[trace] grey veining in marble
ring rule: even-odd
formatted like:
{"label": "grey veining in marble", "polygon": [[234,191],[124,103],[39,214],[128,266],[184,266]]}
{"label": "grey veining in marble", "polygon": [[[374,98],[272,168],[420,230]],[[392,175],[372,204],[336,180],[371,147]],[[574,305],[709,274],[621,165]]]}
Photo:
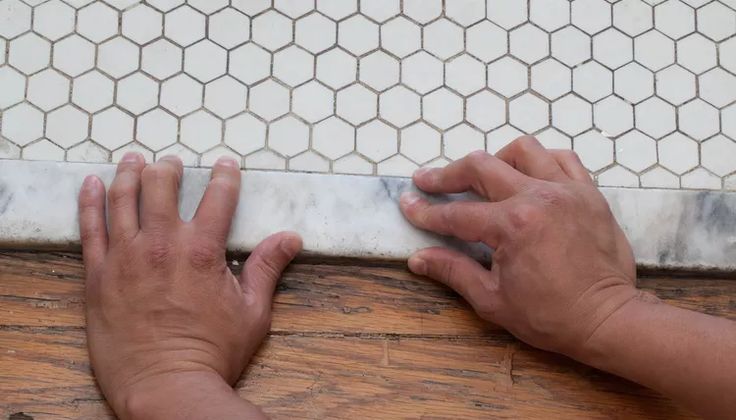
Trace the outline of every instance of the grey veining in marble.
{"label": "grey veining in marble", "polygon": [[[229,242],[230,250],[248,251],[269,234],[282,230],[295,230],[303,236],[307,254],[369,258],[404,259],[414,251],[428,246],[441,245],[451,246],[471,253],[478,258],[488,258],[488,249],[477,244],[469,245],[416,230],[403,219],[397,204],[401,192],[413,188],[409,179],[271,172],[245,172],[243,178],[240,201]],[[638,265],[652,268],[702,270],[736,271],[736,193],[663,190],[602,189],[634,248]],[[7,248],[67,248],[79,246],[76,199],[80,185],[86,175],[97,174],[109,185],[115,166],[103,164],[80,164],[0,160],[0,246]],[[207,184],[210,172],[205,169],[185,169],[180,204],[182,217],[186,220],[192,216]],[[437,199],[454,199],[458,197],[442,197]]]}

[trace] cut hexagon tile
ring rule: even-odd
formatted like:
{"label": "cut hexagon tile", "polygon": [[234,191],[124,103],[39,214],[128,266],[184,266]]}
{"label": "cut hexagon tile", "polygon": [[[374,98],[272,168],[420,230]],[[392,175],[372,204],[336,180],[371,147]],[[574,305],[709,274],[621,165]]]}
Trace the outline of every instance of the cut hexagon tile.
{"label": "cut hexagon tile", "polygon": [[39,160],[56,161],[64,159],[65,153],[63,149],[46,139],[41,140],[23,148],[22,157],[25,160]]}
{"label": "cut hexagon tile", "polygon": [[289,103],[290,101],[288,89],[274,81],[267,80],[251,88],[249,108],[253,113],[267,120],[273,120],[289,112]]}
{"label": "cut hexagon tile", "polygon": [[400,153],[418,164],[423,164],[439,156],[441,152],[441,133],[421,121],[401,130]]}
{"label": "cut hexagon tile", "polygon": [[618,165],[616,165],[601,172],[596,178],[598,185],[604,187],[614,187],[635,188],[639,187],[639,177],[625,167]]}
{"label": "cut hexagon tile", "polygon": [[535,136],[540,143],[547,149],[553,149],[572,150],[572,138],[554,128],[549,127]]}
{"label": "cut hexagon tile", "polygon": [[574,138],[573,143],[573,150],[577,153],[585,167],[592,172],[596,172],[612,164],[614,160],[614,146],[613,141],[605,137],[599,132],[595,130],[591,130]]}
{"label": "cut hexagon tile", "polygon": [[381,94],[379,100],[379,116],[384,120],[398,127],[403,127],[421,118],[421,108],[420,104],[421,100],[417,94],[402,86],[397,86]]}
{"label": "cut hexagon tile", "polygon": [[268,145],[270,149],[284,156],[291,157],[307,150],[309,146],[309,127],[303,122],[291,116],[288,116],[270,124],[268,134]]}
{"label": "cut hexagon tile", "polygon": [[526,66],[517,60],[510,57],[505,57],[488,65],[487,71],[488,87],[506,97],[510,98],[523,91],[528,88],[528,76],[529,72]]}
{"label": "cut hexagon tile", "polygon": [[106,76],[96,71],[92,71],[74,79],[72,87],[72,102],[88,112],[93,113],[103,109],[113,104],[114,90],[114,82]]}
{"label": "cut hexagon tile", "polygon": [[231,49],[246,42],[250,39],[250,19],[245,15],[235,9],[230,8],[226,8],[208,17],[208,38],[220,46],[227,49]]}
{"label": "cut hexagon tile", "polygon": [[271,71],[271,54],[260,47],[252,43],[248,43],[237,48],[229,53],[229,74],[246,84],[250,85],[258,82],[268,77]]}
{"label": "cut hexagon tile", "polygon": [[530,93],[526,93],[510,102],[509,107],[509,123],[515,127],[528,134],[533,133],[549,125],[549,105],[541,99]]}
{"label": "cut hexagon tile", "polygon": [[178,120],[172,115],[162,109],[158,108],[148,112],[137,118],[136,124],[136,140],[144,145],[154,151],[158,151],[176,143],[178,135]]}
{"label": "cut hexagon tile", "polygon": [[67,105],[49,113],[47,117],[45,134],[47,138],[63,148],[67,149],[74,145],[83,141],[88,138],[89,122],[89,115],[82,111],[70,105]]}
{"label": "cut hexagon tile", "polygon": [[300,18],[295,25],[295,43],[315,55],[334,46],[337,41],[337,31],[335,22],[318,13],[312,13],[307,16]]}
{"label": "cut hexagon tile", "polygon": [[[421,24],[425,24],[440,16],[443,10],[442,0],[403,0],[403,13],[411,19]],[[339,0],[330,0],[333,1],[341,1]]]}
{"label": "cut hexagon tile", "polygon": [[292,87],[298,86],[314,77],[314,56],[308,52],[296,46],[292,45],[274,54],[273,61],[273,76]]}
{"label": "cut hexagon tile", "polygon": [[315,6],[315,0],[274,0],[274,8],[280,11],[286,15],[292,18],[298,18],[314,10]]}
{"label": "cut hexagon tile", "polygon": [[267,129],[266,124],[251,114],[242,114],[226,121],[224,139],[225,144],[237,152],[244,156],[261,149],[265,147]]}
{"label": "cut hexagon tile", "polygon": [[322,120],[334,113],[335,103],[333,91],[316,81],[311,81],[293,90],[292,95],[292,111],[297,115],[312,123]]}
{"label": "cut hexagon tile", "polygon": [[110,152],[95,143],[91,141],[85,141],[68,149],[66,153],[66,160],[72,162],[86,162],[93,163],[91,162],[104,163],[110,161]]}
{"label": "cut hexagon tile", "polygon": [[373,164],[360,155],[355,154],[351,154],[336,160],[333,164],[333,172],[337,174],[369,175],[373,174]]}
{"label": "cut hexagon tile", "polygon": [[49,111],[62,105],[69,101],[70,91],[70,84],[68,79],[55,70],[49,69],[40,72],[28,78],[28,87],[26,97],[30,102],[45,111]]}
{"label": "cut hexagon tile", "polygon": [[378,91],[382,91],[399,83],[400,77],[400,66],[399,61],[382,51],[376,51],[360,59],[359,74],[360,81]]}
{"label": "cut hexagon tile", "polygon": [[443,85],[443,79],[444,71],[442,62],[422,50],[421,51],[403,60],[401,81],[407,86],[415,90],[421,94],[427,93]]}
{"label": "cut hexagon tile", "polygon": [[166,156],[175,155],[181,159],[185,167],[194,167],[198,166],[199,162],[199,155],[194,152],[190,149],[180,143],[176,143],[155,153],[155,160],[157,161]]}
{"label": "cut hexagon tile", "polygon": [[368,121],[376,117],[378,105],[377,106],[378,99],[375,93],[360,85],[354,84],[338,92],[336,98],[336,111],[337,115],[356,126]]}
{"label": "cut hexagon tile", "polygon": [[719,48],[720,56],[720,62],[721,66],[733,73],[736,73],[736,38],[732,38],[728,40],[721,43]]}
{"label": "cut hexagon tile", "polygon": [[210,15],[221,9],[225,7],[229,4],[229,0],[187,0],[187,3],[192,7],[202,13],[206,15]]}
{"label": "cut hexagon tile", "polygon": [[4,111],[0,127],[0,134],[17,145],[24,146],[42,137],[44,132],[44,114],[36,108],[26,103],[22,103]]}
{"label": "cut hexagon tile", "polygon": [[444,156],[450,159],[457,160],[474,151],[485,149],[485,137],[482,133],[466,124],[461,124],[444,133],[443,138],[443,150]]}
{"label": "cut hexagon tile", "polygon": [[355,150],[355,128],[341,119],[333,116],[317,124],[313,127],[312,140],[312,147],[316,151],[330,159],[335,160]]}
{"label": "cut hexagon tile", "polygon": [[634,124],[634,110],[632,105],[620,98],[615,96],[610,96],[594,104],[593,114],[595,126],[602,131],[604,135],[616,137],[633,128]]}
{"label": "cut hexagon tile", "polygon": [[441,129],[447,129],[459,123],[463,120],[463,101],[461,97],[446,88],[441,88],[425,96],[422,102],[422,116],[425,121]]}
{"label": "cut hexagon tile", "polygon": [[95,67],[95,45],[81,37],[77,35],[72,35],[54,44],[53,55],[53,67],[71,77],[75,77]]}
{"label": "cut hexagon tile", "polygon": [[389,157],[397,152],[397,130],[380,121],[371,121],[371,122],[357,129],[356,138],[356,150],[368,158],[375,162],[379,162]]}
{"label": "cut hexagon tile", "polygon": [[0,68],[0,92],[3,92],[0,96],[0,110],[7,108],[23,100],[26,88],[26,77],[9,67],[5,66]]}
{"label": "cut hexagon tile", "polygon": [[222,138],[222,121],[206,111],[199,110],[181,119],[180,128],[180,142],[196,152],[202,153],[212,148],[220,143]]}
{"label": "cut hexagon tile", "polygon": [[527,2],[521,2],[514,0],[496,0],[487,3],[487,18],[499,26],[507,30],[517,26],[527,20],[528,12]]}
{"label": "cut hexagon tile", "polygon": [[641,174],[640,177],[641,186],[645,188],[659,188],[676,189],[680,187],[680,181],[679,177],[661,167],[657,166],[650,169]]}
{"label": "cut hexagon tile", "polygon": [[153,161],[154,156],[152,152],[143,146],[137,143],[129,143],[111,153],[111,163],[119,163],[126,154],[130,152],[135,152],[141,154],[144,158],[145,161],[149,162]]}
{"label": "cut hexagon tile", "polygon": [[620,164],[633,171],[640,172],[653,165],[657,162],[657,151],[656,142],[650,137],[638,131],[634,130],[623,135],[616,140],[616,161]]}
{"label": "cut hexagon tile", "polygon": [[356,15],[338,23],[338,43],[341,47],[355,55],[360,56],[377,48],[379,44],[379,29],[377,25],[361,15]]}
{"label": "cut hexagon tile", "polygon": [[291,171],[317,173],[327,173],[330,169],[330,162],[318,154],[310,150],[307,151],[289,159],[288,164],[288,169]]}
{"label": "cut hexagon tile", "polygon": [[718,110],[711,105],[699,99],[696,99],[680,107],[678,112],[679,120],[679,130],[697,140],[702,141],[718,133],[719,129],[719,115]]}
{"label": "cut hexagon tile", "polygon": [[466,102],[466,119],[469,123],[486,132],[490,130],[498,127],[506,123],[506,102],[499,96],[487,90],[478,93],[468,98]]}
{"label": "cut hexagon tile", "polygon": [[108,150],[112,151],[124,145],[133,141],[134,123],[134,118],[117,108],[110,108],[92,116],[92,122],[91,139]]}
{"label": "cut hexagon tile", "polygon": [[569,94],[555,101],[552,105],[552,125],[558,129],[569,135],[574,136],[586,131],[592,127],[592,106],[581,98],[572,94]]}
{"label": "cut hexagon tile", "polygon": [[20,71],[28,75],[35,73],[47,67],[50,63],[51,47],[48,41],[33,33],[27,33],[9,42],[8,63]]}
{"label": "cut hexagon tile", "polygon": [[218,146],[214,148],[203,153],[202,154],[199,162],[201,167],[213,167],[218,160],[223,157],[229,157],[233,159],[242,169],[242,156],[230,149],[225,146]]}
{"label": "cut hexagon tile", "polygon": [[486,63],[488,63],[504,55],[508,52],[508,44],[507,33],[498,26],[486,20],[474,25],[466,30],[466,51],[471,55],[481,60]]}
{"label": "cut hexagon tile", "polygon": [[380,29],[381,45],[383,49],[401,58],[405,57],[417,51],[421,48],[422,35],[421,28],[409,20],[400,16],[383,24]]}
{"label": "cut hexagon tile", "polygon": [[97,64],[98,69],[114,78],[120,78],[133,72],[138,69],[140,51],[139,47],[127,39],[120,37],[116,37],[100,45],[98,49]]}
{"label": "cut hexagon tile", "polygon": [[116,104],[123,109],[127,110],[136,115],[141,114],[157,106],[159,94],[159,84],[142,73],[138,72],[118,81],[117,85]]}
{"label": "cut hexagon tile", "polygon": [[357,59],[351,56],[341,49],[334,48],[318,56],[316,63],[316,78],[333,89],[340,89],[355,81],[357,76]]}
{"label": "cut hexagon tile", "polygon": [[180,74],[162,83],[161,88],[160,100],[161,106],[167,109],[176,115],[181,117],[201,107],[202,105],[203,88],[202,84],[189,76],[184,74]]}
{"label": "cut hexagon tile", "polygon": [[698,143],[681,133],[677,132],[670,135],[663,139],[659,140],[657,144],[659,163],[664,167],[679,175],[680,175],[698,166],[699,162],[698,155]]}
{"label": "cut hexagon tile", "polygon": [[418,169],[418,165],[403,156],[399,154],[400,155],[395,155],[381,162],[376,165],[376,174],[383,176],[410,177],[415,170]]}
{"label": "cut hexagon tile", "polygon": [[358,0],[317,0],[317,10],[318,10],[325,15],[335,20],[340,20],[358,11]]}
{"label": "cut hexagon tile", "polygon": [[208,83],[205,87],[204,106],[216,115],[222,118],[228,118],[246,110],[248,90],[246,86],[237,80],[229,76],[225,76]]}
{"label": "cut hexagon tile", "polygon": [[681,185],[683,189],[718,189],[722,188],[722,179],[703,168],[698,168],[681,176]]}
{"label": "cut hexagon tile", "polygon": [[727,136],[736,141],[736,103],[723,109],[721,112],[722,132]]}
{"label": "cut hexagon tile", "polygon": [[469,95],[483,89],[486,85],[486,66],[478,60],[467,54],[463,54],[449,61],[445,65],[445,73],[446,85],[452,89],[465,96]]}
{"label": "cut hexagon tile", "polygon": [[720,135],[705,141],[701,144],[702,162],[702,166],[717,175],[720,176],[730,175],[736,171],[736,159],[733,158],[736,156],[736,142],[722,135]]}

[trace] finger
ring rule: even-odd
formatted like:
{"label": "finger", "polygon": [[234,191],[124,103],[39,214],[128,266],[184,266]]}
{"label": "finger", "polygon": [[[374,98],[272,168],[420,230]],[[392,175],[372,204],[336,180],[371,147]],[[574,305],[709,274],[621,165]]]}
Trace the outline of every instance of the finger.
{"label": "finger", "polygon": [[176,224],[181,222],[178,207],[179,190],[183,169],[182,161],[177,157],[171,156],[166,156],[155,163],[149,165],[142,171],[142,184],[140,209],[141,229],[145,231],[167,232]]}
{"label": "finger", "polygon": [[252,293],[260,300],[271,300],[277,283],[284,269],[302,249],[302,241],[300,236],[293,232],[281,232],[267,238],[255,248],[247,260],[241,274],[240,281],[244,291]]}
{"label": "finger", "polygon": [[108,240],[105,213],[105,189],[101,180],[95,176],[88,176],[84,181],[79,194],[79,221],[84,263],[88,270],[101,266],[107,251],[107,242]]}
{"label": "finger", "polygon": [[422,190],[432,193],[457,193],[471,190],[492,201],[502,200],[510,197],[524,188],[529,180],[522,174],[501,160],[485,152],[479,151],[472,153],[461,159],[451,163],[443,168],[423,168],[415,172],[413,179],[416,185]]}
{"label": "finger", "polygon": [[477,242],[481,241],[492,248],[496,248],[501,240],[504,232],[503,225],[505,218],[499,203],[457,201],[448,203],[432,204],[417,194],[410,191],[401,195],[400,206],[402,211],[409,222],[419,228],[443,235],[450,235],[465,241]]}
{"label": "finger", "polygon": [[241,177],[238,163],[231,158],[223,157],[216,162],[212,170],[210,181],[193,219],[193,222],[202,233],[210,236],[219,242],[225,242],[229,234],[233,217],[235,213],[239,200]]}
{"label": "finger", "polygon": [[582,163],[578,155],[573,150],[551,149],[549,151],[562,169],[567,175],[570,178],[574,180],[587,183],[593,185],[593,181],[589,173]]}
{"label": "finger", "polygon": [[116,175],[109,189],[108,196],[109,237],[111,241],[123,240],[135,236],[139,230],[139,196],[141,188],[141,173],[145,165],[145,160],[141,154],[129,151],[118,164]]}
{"label": "finger", "polygon": [[425,276],[444,284],[459,293],[478,312],[485,312],[489,306],[488,301],[492,301],[494,297],[490,271],[486,269],[478,262],[468,256],[456,251],[439,247],[434,247],[421,250],[413,254],[408,261],[409,269],[415,274]]}
{"label": "finger", "polygon": [[565,181],[569,179],[556,160],[541,144],[537,139],[531,136],[523,136],[509,144],[496,153],[497,157],[526,175],[535,178],[550,181]]}

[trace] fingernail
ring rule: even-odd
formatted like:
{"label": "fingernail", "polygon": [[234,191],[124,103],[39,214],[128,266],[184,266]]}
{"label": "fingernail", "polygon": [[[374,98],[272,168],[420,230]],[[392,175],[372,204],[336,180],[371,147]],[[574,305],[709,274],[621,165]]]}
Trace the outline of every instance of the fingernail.
{"label": "fingernail", "polygon": [[181,158],[177,156],[173,155],[166,155],[162,157],[158,160],[164,160],[178,162],[182,162]]}
{"label": "fingernail", "polygon": [[427,266],[426,261],[418,257],[410,257],[408,261],[408,265],[410,270],[414,273],[420,275],[426,275],[427,271]]}
{"label": "fingernail", "polygon": [[296,255],[300,250],[300,241],[293,237],[289,237],[282,239],[279,245],[283,252],[284,252],[288,255]]}
{"label": "fingernail", "polygon": [[424,167],[426,168],[420,168],[415,171],[413,175],[415,176],[413,177],[422,177],[426,175],[427,174],[432,172],[434,168],[428,168]]}
{"label": "fingernail", "polygon": [[140,153],[136,152],[129,152],[125,153],[121,160],[121,162],[129,163],[138,162],[139,162],[142,156]]}
{"label": "fingernail", "polygon": [[403,192],[400,198],[400,203],[405,206],[409,206],[417,202],[422,199],[420,195],[418,193],[409,191],[411,192]]}
{"label": "fingernail", "polygon": [[226,156],[221,156],[216,162],[217,165],[230,166],[230,167],[239,168],[240,166],[238,162],[234,159],[232,157]]}
{"label": "fingernail", "polygon": [[95,190],[97,189],[99,184],[99,180],[96,176],[90,175],[86,177],[85,178],[82,185],[82,189],[87,190]]}

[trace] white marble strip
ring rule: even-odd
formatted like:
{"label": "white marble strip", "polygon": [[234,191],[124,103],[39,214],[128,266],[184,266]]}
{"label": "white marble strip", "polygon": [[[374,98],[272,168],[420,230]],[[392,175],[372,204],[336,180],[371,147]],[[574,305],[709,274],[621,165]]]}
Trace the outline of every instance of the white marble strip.
{"label": "white marble strip", "polygon": [[[465,244],[428,234],[412,227],[401,216],[397,203],[400,193],[412,187],[409,179],[353,176],[249,171],[244,174],[240,200],[228,247],[235,251],[248,251],[269,234],[282,230],[295,230],[303,235],[306,254],[367,258],[404,259],[415,250],[434,245],[448,245],[469,251],[479,258],[487,257],[485,247]],[[638,264],[643,267],[668,269],[736,271],[736,193],[660,190],[602,189],[634,247]],[[76,200],[80,185],[86,175],[96,174],[109,184],[115,166],[104,164],[81,164],[0,160],[0,248],[77,248],[79,243]],[[184,220],[191,217],[208,181],[208,169],[185,169],[180,206]]]}

